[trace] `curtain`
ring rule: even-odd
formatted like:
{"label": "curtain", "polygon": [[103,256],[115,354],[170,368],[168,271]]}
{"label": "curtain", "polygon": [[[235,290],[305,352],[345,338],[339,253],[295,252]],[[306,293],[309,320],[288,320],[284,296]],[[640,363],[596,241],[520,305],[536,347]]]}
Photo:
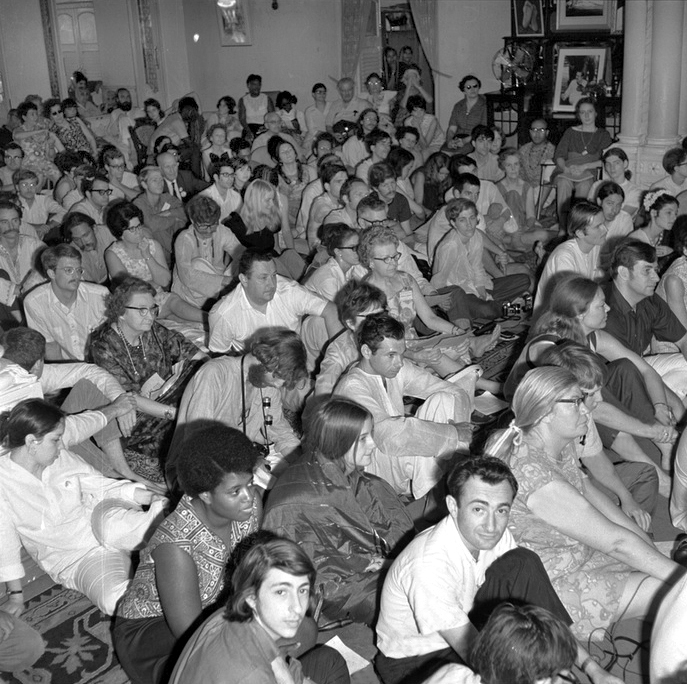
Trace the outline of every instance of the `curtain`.
{"label": "curtain", "polygon": [[428,62],[432,71],[437,71],[437,9],[435,0],[409,0],[410,7],[418,36]]}
{"label": "curtain", "polygon": [[342,66],[341,75],[354,78],[356,65],[358,61],[369,14],[371,0],[342,0]]}

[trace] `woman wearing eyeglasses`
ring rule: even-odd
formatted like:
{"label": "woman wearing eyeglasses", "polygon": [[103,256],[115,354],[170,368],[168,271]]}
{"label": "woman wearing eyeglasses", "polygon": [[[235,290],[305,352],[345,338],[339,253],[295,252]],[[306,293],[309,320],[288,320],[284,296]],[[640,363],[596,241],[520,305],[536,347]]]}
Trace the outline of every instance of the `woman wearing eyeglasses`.
{"label": "woman wearing eyeglasses", "polygon": [[171,281],[171,273],[165,259],[163,250],[159,242],[151,238],[149,232],[143,222],[143,213],[134,203],[124,200],[115,200],[108,205],[106,216],[106,223],[115,240],[103,254],[111,282],[117,282],[127,275],[139,278],[153,285],[156,291],[155,299],[162,319],[172,314],[183,320],[195,323],[203,323],[207,318],[200,308],[183,300],[176,294],[168,292]]}
{"label": "woman wearing eyeglasses", "polygon": [[466,75],[460,82],[458,87],[464,93],[465,97],[454,105],[449,121],[446,137],[446,148],[458,154],[469,154],[473,149],[471,142],[471,130],[478,125],[487,125],[487,115],[486,98],[480,94],[481,82],[478,78],[472,75]]}
{"label": "woman wearing eyeglasses", "polygon": [[622,618],[645,618],[651,615],[657,597],[684,572],[678,565],[660,552],[642,530],[591,483],[578,465],[578,450],[587,430],[588,412],[584,402],[585,396],[571,373],[563,368],[544,367],[532,370],[525,376],[515,393],[512,404],[514,418],[507,429],[494,434],[487,444],[486,452],[508,462],[519,484],[519,491],[510,513],[510,528],[517,543],[535,552],[539,555],[560,598],[573,620],[572,631],[578,639],[595,638],[595,631],[604,629]]}
{"label": "woman wearing eyeglasses", "polygon": [[74,152],[85,152],[95,157],[97,153],[97,145],[93,134],[79,116],[69,119],[65,118],[61,101],[56,98],[45,102],[43,106],[43,116],[48,122],[48,129],[55,134],[66,150]]}
{"label": "woman wearing eyeglasses", "polygon": [[369,270],[366,281],[383,291],[387,297],[389,314],[404,324],[406,331],[407,357],[416,362],[429,367],[443,377],[462,369],[467,364],[463,357],[469,358],[469,337],[465,335],[464,340],[447,348],[421,350],[418,341],[418,335],[412,324],[417,315],[423,324],[433,331],[450,335],[463,335],[465,331],[452,323],[441,318],[435,314],[427,303],[414,277],[406,272],[398,270],[398,262],[400,258],[399,241],[394,230],[385,224],[374,224],[362,233],[358,250],[358,254],[361,264]]}
{"label": "woman wearing eyeglasses", "polygon": [[135,394],[139,415],[131,435],[126,441],[125,455],[132,470],[142,476],[159,483],[165,482],[159,458],[166,453],[172,436],[179,402],[191,374],[205,356],[198,348],[179,333],[169,330],[155,321],[160,309],[155,301],[156,291],[152,285],[138,278],[126,276],[107,299],[106,320],[102,327],[93,333],[89,350],[91,360],[115,376],[125,390]]}

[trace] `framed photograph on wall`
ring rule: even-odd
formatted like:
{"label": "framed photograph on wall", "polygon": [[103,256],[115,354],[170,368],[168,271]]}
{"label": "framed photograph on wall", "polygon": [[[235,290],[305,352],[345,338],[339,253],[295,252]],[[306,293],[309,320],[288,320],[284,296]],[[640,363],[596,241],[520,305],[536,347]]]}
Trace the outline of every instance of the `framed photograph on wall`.
{"label": "framed photograph on wall", "polygon": [[511,4],[516,37],[544,37],[545,33],[544,24],[543,0],[511,0]]}
{"label": "framed photograph on wall", "polygon": [[611,31],[615,26],[615,18],[617,6],[616,0],[557,0],[556,31],[564,32],[583,31]]}
{"label": "framed photograph on wall", "polygon": [[249,4],[248,0],[220,0],[217,4],[217,8],[220,36],[220,44],[223,46],[248,46],[252,44],[249,10]]}
{"label": "framed photograph on wall", "polygon": [[582,98],[590,95],[597,83],[605,78],[605,67],[607,48],[580,47],[576,48],[563,47],[559,49],[556,67],[556,74],[553,105],[553,112],[574,112],[576,103]]}

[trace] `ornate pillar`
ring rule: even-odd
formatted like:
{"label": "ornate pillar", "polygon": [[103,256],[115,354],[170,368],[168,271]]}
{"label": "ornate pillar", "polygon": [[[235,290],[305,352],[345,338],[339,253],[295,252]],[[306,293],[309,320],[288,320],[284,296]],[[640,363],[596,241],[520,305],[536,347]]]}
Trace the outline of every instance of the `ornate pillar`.
{"label": "ornate pillar", "polygon": [[[654,0],[652,34],[649,104],[648,135],[647,144],[666,148],[677,142],[680,102],[681,74],[682,70],[681,59],[683,42],[684,0]],[[631,2],[625,6],[635,3]]]}
{"label": "ornate pillar", "polygon": [[633,0],[625,4],[624,35],[624,51],[622,97],[621,130],[619,136],[619,143],[624,149],[637,148],[646,133],[648,113],[647,94],[644,85],[648,79],[648,71],[650,66],[652,2],[648,0]]}

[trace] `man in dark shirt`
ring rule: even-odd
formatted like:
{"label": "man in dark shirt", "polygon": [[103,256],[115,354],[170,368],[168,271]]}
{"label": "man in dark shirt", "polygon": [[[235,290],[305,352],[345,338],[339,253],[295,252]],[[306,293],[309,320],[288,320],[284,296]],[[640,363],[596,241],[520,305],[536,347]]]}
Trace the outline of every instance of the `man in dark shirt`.
{"label": "man in dark shirt", "polygon": [[399,223],[406,237],[411,237],[413,233],[410,223],[412,213],[408,201],[401,193],[397,192],[396,176],[392,167],[384,162],[373,164],[369,170],[368,175],[370,187],[387,206],[387,214],[388,218]]}
{"label": "man in dark shirt", "polygon": [[[658,280],[656,250],[648,244],[634,240],[626,240],[617,247],[612,257],[611,270],[612,283],[606,288],[606,302],[610,308],[605,330],[627,347],[644,358],[661,376],[667,386],[684,403],[687,392],[687,331],[665,301],[654,293]],[[652,337],[675,344],[678,349],[676,353],[651,354],[649,349]],[[670,408],[662,405],[655,405],[657,419],[661,412],[670,412]],[[677,414],[681,407],[673,401],[671,409]]]}

